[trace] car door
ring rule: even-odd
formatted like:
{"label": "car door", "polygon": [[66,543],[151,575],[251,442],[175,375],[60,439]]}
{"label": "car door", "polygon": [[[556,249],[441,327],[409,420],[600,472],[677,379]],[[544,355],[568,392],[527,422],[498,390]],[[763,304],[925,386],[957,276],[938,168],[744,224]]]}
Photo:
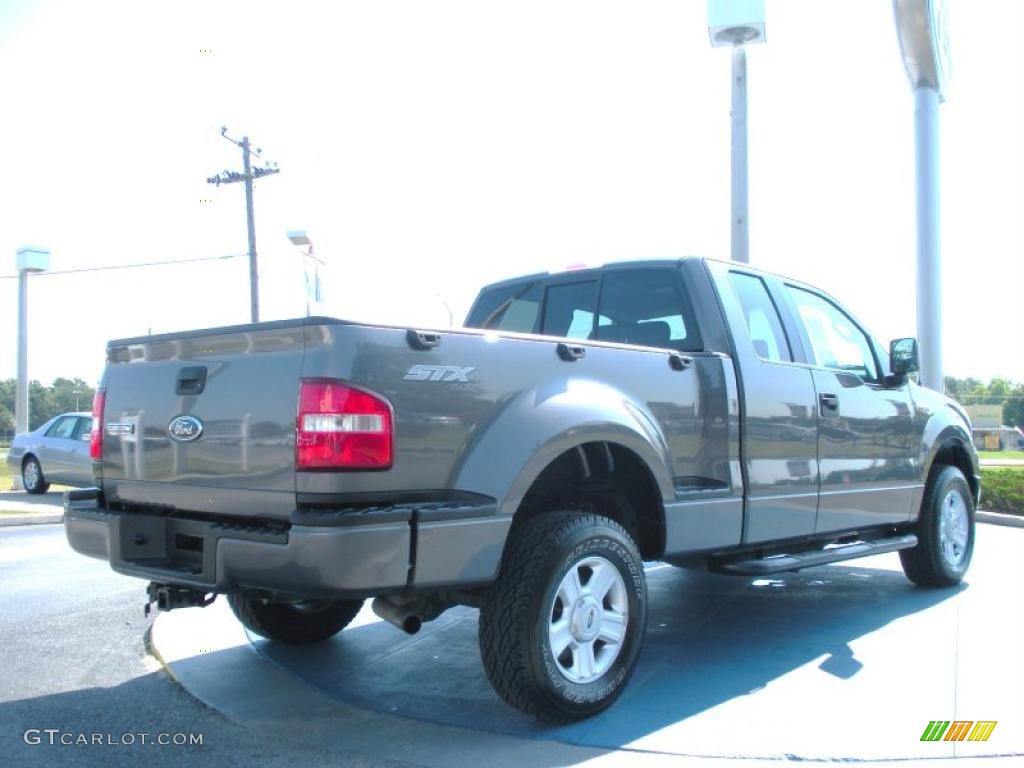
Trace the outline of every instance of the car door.
{"label": "car door", "polygon": [[55,421],[47,431],[41,440],[39,453],[43,474],[48,482],[67,483],[72,475],[71,458],[75,444],[75,436],[78,426],[78,417],[71,415],[66,415]]}
{"label": "car door", "polygon": [[70,454],[67,458],[68,462],[68,483],[81,486],[91,485],[93,481],[93,471],[89,439],[92,426],[92,417],[78,417],[78,425],[74,435],[73,446]]}
{"label": "car door", "polygon": [[840,531],[906,521],[910,517],[912,500],[919,487],[919,463],[911,400],[907,383],[886,387],[872,341],[853,317],[830,298],[807,287],[786,283],[785,292],[809,358],[817,399],[820,492],[816,532]]}
{"label": "car door", "polygon": [[723,264],[706,262],[716,280],[733,341],[742,400],[741,454],[746,488],[743,543],[751,543],[809,535],[814,532],[818,506],[817,422],[814,385],[811,370],[796,361],[799,342],[787,333],[777,305],[769,290],[771,278]]}

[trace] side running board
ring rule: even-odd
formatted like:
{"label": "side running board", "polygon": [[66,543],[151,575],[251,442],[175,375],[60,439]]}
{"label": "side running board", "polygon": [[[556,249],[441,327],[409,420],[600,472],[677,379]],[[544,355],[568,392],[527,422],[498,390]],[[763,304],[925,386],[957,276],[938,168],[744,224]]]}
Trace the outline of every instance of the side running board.
{"label": "side running board", "polygon": [[763,575],[796,570],[836,562],[911,548],[917,545],[918,539],[914,534],[908,534],[874,540],[862,541],[846,545],[789,554],[783,554],[760,558],[727,561],[719,560],[713,563],[712,570],[731,574],[746,575]]}

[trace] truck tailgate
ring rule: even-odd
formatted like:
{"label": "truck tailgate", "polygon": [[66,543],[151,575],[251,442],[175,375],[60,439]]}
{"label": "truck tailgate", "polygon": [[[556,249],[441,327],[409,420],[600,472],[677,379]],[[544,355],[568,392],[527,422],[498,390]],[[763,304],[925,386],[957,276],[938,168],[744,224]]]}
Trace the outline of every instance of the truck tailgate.
{"label": "truck tailgate", "polygon": [[102,483],[108,502],[246,517],[286,519],[295,506],[295,422],[298,390],[303,360],[305,326],[297,322],[139,339],[109,343],[105,378],[106,398],[104,416]]}

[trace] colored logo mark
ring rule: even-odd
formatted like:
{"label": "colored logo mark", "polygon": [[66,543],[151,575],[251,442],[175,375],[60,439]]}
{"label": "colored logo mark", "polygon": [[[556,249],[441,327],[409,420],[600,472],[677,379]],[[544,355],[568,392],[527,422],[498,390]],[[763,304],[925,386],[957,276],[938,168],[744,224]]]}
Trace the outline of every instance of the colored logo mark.
{"label": "colored logo mark", "polygon": [[988,741],[998,721],[930,721],[921,737],[920,741]]}

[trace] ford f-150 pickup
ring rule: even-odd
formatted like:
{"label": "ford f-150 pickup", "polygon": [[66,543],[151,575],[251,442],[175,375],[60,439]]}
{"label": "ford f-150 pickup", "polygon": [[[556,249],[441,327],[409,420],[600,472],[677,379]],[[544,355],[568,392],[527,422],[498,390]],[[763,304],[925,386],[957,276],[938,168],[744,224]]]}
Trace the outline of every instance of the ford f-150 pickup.
{"label": "ford f-150 pickup", "polygon": [[885,351],[838,301],[813,287],[741,265],[691,258],[529,276],[487,286],[480,293],[463,328],[438,330],[370,325],[318,317],[111,341],[95,404],[91,444],[95,487],[66,493],[66,537],[77,552],[107,560],[116,571],[149,580],[147,610],[205,605],[222,593],[248,630],[284,644],[322,642],[346,627],[369,597],[377,615],[409,633],[456,604],[479,607],[480,650],[488,679],[507,703],[539,718],[567,722],[609,707],[628,681],[644,639],[647,607],[644,560],[749,576],[782,572],[897,550],[909,580],[927,587],[959,583],[971,561],[979,478],[968,418],[959,404],[912,381],[919,353],[914,339],[897,339]]}

